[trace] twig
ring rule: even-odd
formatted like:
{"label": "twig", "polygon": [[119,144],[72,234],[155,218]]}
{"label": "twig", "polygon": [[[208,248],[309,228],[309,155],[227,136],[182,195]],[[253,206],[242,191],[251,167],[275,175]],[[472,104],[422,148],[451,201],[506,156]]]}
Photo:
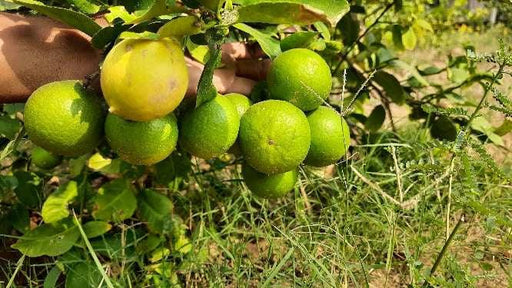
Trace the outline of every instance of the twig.
{"label": "twig", "polygon": [[342,55],[340,60],[333,72],[333,74],[336,74],[344,61],[347,57],[349,53],[353,50],[356,44],[359,43],[362,38],[367,35],[372,28],[377,25],[382,17],[395,5],[395,1],[389,3],[381,13],[371,25],[367,27],[367,28],[349,47],[346,52]]}
{"label": "twig", "polygon": [[305,207],[308,213],[311,213],[311,209],[312,210],[310,202],[304,187],[302,183],[300,183],[299,188],[302,197],[303,197],[305,205]]}
{"label": "twig", "polygon": [[458,222],[449,236],[441,250],[428,276],[423,285],[423,287],[429,287],[429,280],[431,276],[435,273],[438,267],[453,239],[453,238],[459,229],[461,225],[465,220],[465,218],[464,214],[462,214]]}
{"label": "twig", "polygon": [[401,172],[396,154],[396,147],[392,146],[391,148],[393,160],[394,160],[395,171],[397,179],[397,187],[399,194],[400,199],[400,203],[403,203],[404,199],[404,195],[403,190],[401,176],[402,178]]}
{"label": "twig", "polygon": [[21,255],[23,256],[18,260],[16,268],[7,285],[6,288],[10,288],[13,284],[17,274],[23,265],[23,263],[25,259],[26,256],[25,255]]}
{"label": "twig", "polygon": [[356,169],[351,165],[350,167],[356,175],[357,176],[365,183],[378,192],[385,198],[389,200],[393,203],[401,207],[402,207],[401,203],[388,194],[384,191],[382,189],[379,185],[373,182],[372,182],[365,177]]}

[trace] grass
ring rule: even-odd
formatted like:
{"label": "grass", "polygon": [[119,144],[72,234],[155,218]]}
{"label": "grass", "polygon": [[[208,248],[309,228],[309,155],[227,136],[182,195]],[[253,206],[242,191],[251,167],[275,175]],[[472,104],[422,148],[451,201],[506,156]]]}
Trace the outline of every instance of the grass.
{"label": "grass", "polygon": [[4,234],[0,260],[0,288],[11,279],[21,287],[41,287],[50,274],[59,288],[64,286],[64,276],[55,267],[77,268],[76,263],[93,263],[82,280],[104,287],[111,281],[114,287],[174,287],[179,283],[185,287],[407,287],[510,287],[511,269],[512,187],[495,172],[473,151],[453,162],[443,145],[432,140],[427,129],[418,123],[402,123],[396,133],[384,132],[367,135],[353,147],[349,157],[338,165],[323,169],[302,168],[299,186],[288,197],[274,201],[261,200],[253,197],[243,184],[237,165],[220,170],[226,164],[218,161],[210,163],[196,162],[193,176],[176,190],[160,187],[159,191],[169,195],[173,201],[175,213],[183,219],[191,250],[179,250],[186,245],[167,250],[162,248],[150,249],[151,243],[168,240],[148,233],[141,222],[129,220],[113,229],[114,233],[79,244],[63,257],[27,258],[21,261],[7,246],[15,240]]}

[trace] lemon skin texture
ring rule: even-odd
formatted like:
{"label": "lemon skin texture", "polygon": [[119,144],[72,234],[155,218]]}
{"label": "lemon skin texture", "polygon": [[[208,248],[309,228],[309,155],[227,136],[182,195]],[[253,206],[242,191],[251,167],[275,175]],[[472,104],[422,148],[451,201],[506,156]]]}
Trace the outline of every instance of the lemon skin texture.
{"label": "lemon skin texture", "polygon": [[176,117],[172,114],[160,118],[145,122],[125,120],[117,115],[108,114],[105,124],[105,134],[108,142],[112,149],[126,162],[137,165],[151,165],[163,160],[171,154],[176,148],[178,137],[178,126]]}
{"label": "lemon skin texture", "polygon": [[183,99],[188,86],[188,73],[183,52],[175,40],[165,38],[160,40],[132,39],[123,40],[114,47],[106,57],[101,70],[101,88],[109,107],[109,112],[127,120],[140,121],[147,121],[165,116],[175,110]]}
{"label": "lemon skin texture", "polygon": [[296,48],[287,51],[278,56],[272,63],[271,67],[267,76],[268,87],[271,98],[288,101],[304,111],[309,111],[314,110],[320,106],[329,95],[332,87],[332,77],[330,68],[323,58],[319,55],[311,50],[300,48]]}
{"label": "lemon skin texture", "polygon": [[99,143],[103,136],[103,125],[105,117],[105,113],[100,100],[97,96],[83,88],[82,83],[74,80],[49,83],[40,87],[29,97],[24,110],[24,125],[29,138],[33,143],[56,155],[75,157],[91,152]]}
{"label": "lemon skin texture", "polygon": [[287,102],[278,100],[268,100],[252,105],[241,118],[239,138],[240,147],[245,160],[248,164],[258,171],[268,175],[273,175],[283,173],[292,170],[300,165],[307,155],[310,146],[311,138],[310,130],[308,121],[304,113],[299,109],[293,105]]}
{"label": "lemon skin texture", "polygon": [[298,170],[294,169],[290,171],[274,175],[267,175],[257,171],[248,165],[243,165],[242,170],[242,175],[246,185],[252,193],[259,197],[266,199],[271,199],[280,198],[284,196],[294,189],[298,179]]}
{"label": "lemon skin texture", "polygon": [[304,162],[307,165],[318,167],[321,167],[336,163],[347,151],[350,144],[350,131],[348,125],[338,112],[331,108],[323,106],[307,115],[311,130],[311,146],[307,156]]}
{"label": "lemon skin texture", "polygon": [[231,101],[224,96],[218,95],[212,100],[202,104],[197,108],[186,111],[180,118],[180,133],[179,144],[184,150],[197,157],[205,159],[210,159],[221,155],[227,152],[230,147],[236,142],[240,124],[240,117],[235,106]]}
{"label": "lemon skin texture", "polygon": [[[252,102],[249,98],[244,95],[236,93],[232,93],[228,94],[223,95],[230,100],[235,106],[240,117],[244,116],[243,115],[249,108],[253,103]],[[228,152],[233,154],[239,156],[241,155],[241,151],[239,146],[238,139],[233,145],[228,151]]]}

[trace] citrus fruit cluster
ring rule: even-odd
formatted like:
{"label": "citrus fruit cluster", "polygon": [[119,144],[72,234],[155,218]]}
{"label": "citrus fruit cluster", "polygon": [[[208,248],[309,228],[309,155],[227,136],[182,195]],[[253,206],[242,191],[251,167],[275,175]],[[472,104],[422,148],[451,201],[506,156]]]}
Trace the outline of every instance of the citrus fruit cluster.
{"label": "citrus fruit cluster", "polygon": [[298,167],[302,164],[321,167],[335,163],[346,153],[350,141],[349,126],[336,110],[322,105],[329,95],[332,83],[330,69],[326,62],[315,52],[305,49],[294,49],[284,52],[273,61],[267,78],[269,99],[253,104],[249,98],[240,94],[219,95],[197,107],[180,106],[188,87],[188,74],[182,49],[176,41],[166,38],[158,40],[130,39],[121,41],[106,55],[101,72],[101,87],[105,102],[88,90],[78,81],[64,81],[47,84],[36,90],[27,102],[24,114],[26,132],[33,143],[39,146],[32,153],[32,162],[43,169],[51,169],[60,163],[62,156],[75,157],[91,152],[104,139],[115,153],[126,162],[137,165],[152,165],[165,159],[178,147],[198,158],[209,159],[229,153],[243,157],[242,174],[248,188],[257,195],[264,198],[275,198],[283,196],[293,189],[298,179]]}

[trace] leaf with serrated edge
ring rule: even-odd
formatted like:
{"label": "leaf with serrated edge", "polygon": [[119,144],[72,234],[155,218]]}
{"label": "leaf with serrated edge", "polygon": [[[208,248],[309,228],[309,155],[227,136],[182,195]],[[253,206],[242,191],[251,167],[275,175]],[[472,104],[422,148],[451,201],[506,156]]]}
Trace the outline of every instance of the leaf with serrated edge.
{"label": "leaf with serrated edge", "polygon": [[137,206],[135,194],[135,190],[127,180],[118,179],[104,185],[98,190],[98,194],[94,201],[94,210],[92,214],[95,219],[100,220],[112,221],[117,222],[122,221],[132,216]]}
{"label": "leaf with serrated edge", "polygon": [[56,226],[49,224],[44,224],[22,236],[12,247],[18,250],[29,257],[37,257],[45,255],[50,256],[57,256],[63,254],[73,247],[73,246],[77,241],[80,235],[78,228],[74,225],[60,226]]}
{"label": "leaf with serrated edge", "polygon": [[172,218],[173,204],[166,196],[154,191],[150,190],[145,190],[140,193],[138,198],[139,208],[139,213],[142,220],[147,223],[150,230],[156,233],[161,234],[166,234],[170,232],[172,228]]}

